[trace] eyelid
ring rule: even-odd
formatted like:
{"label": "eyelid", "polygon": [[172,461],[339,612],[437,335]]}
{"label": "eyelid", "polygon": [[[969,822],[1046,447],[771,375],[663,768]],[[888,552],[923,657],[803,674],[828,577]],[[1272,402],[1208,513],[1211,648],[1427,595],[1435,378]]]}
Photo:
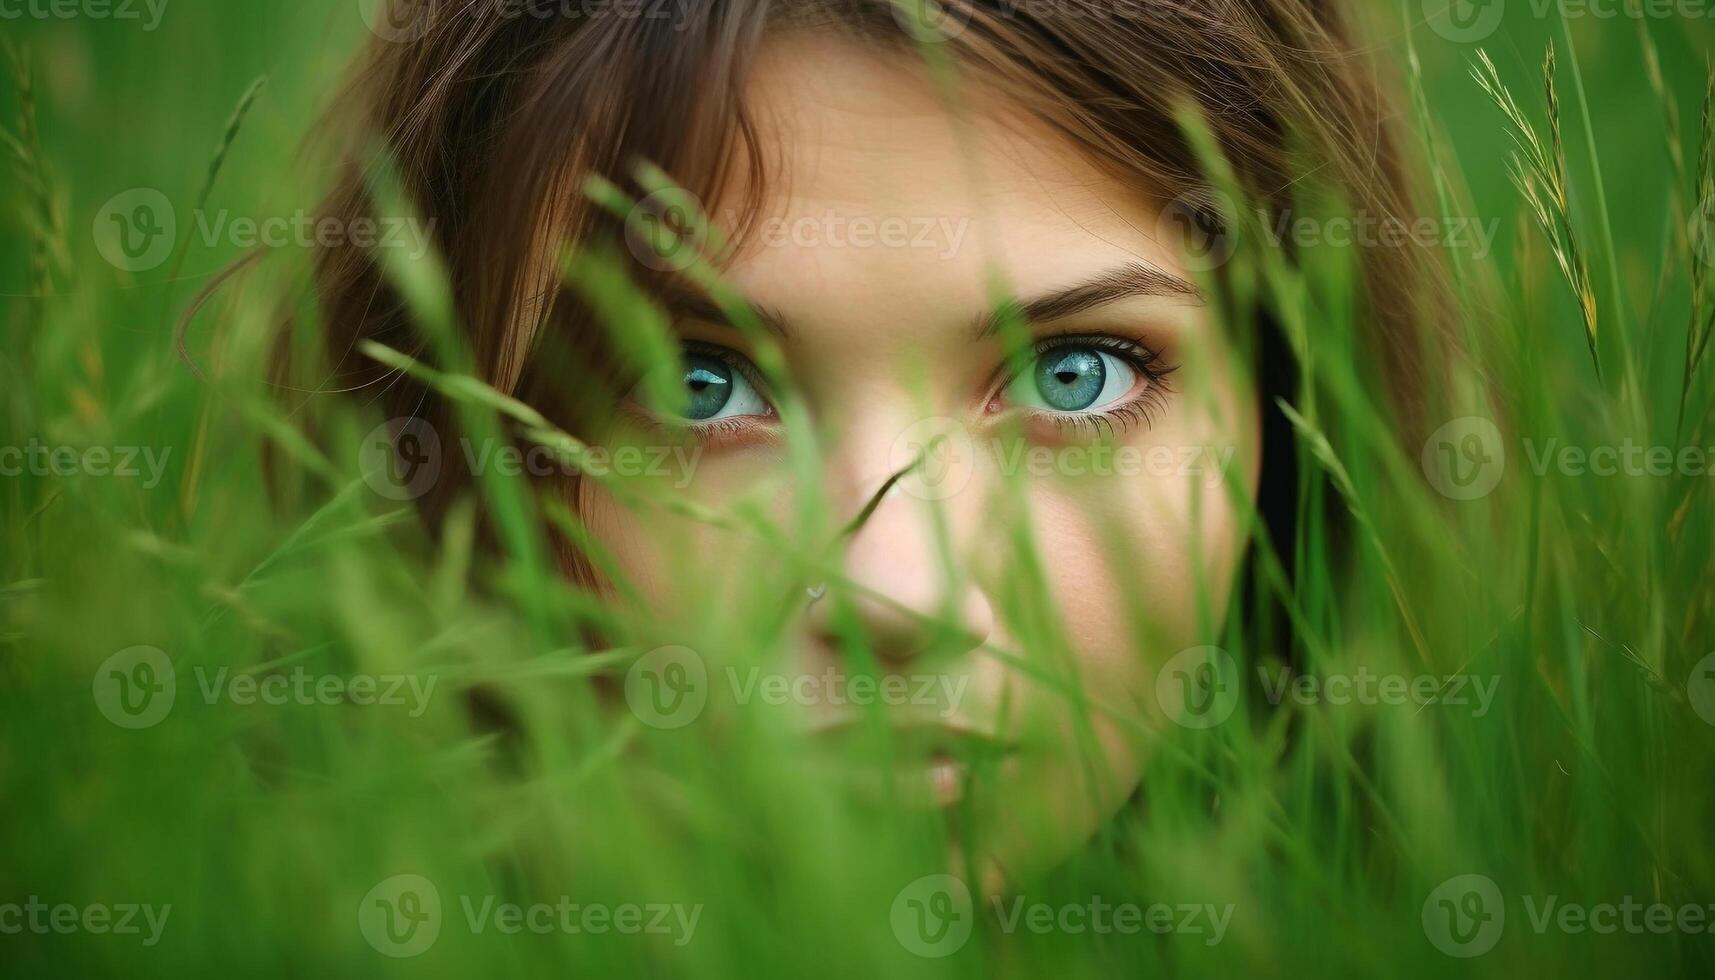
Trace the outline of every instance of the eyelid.
{"label": "eyelid", "polygon": [[1155,360],[1162,355],[1145,343],[1111,333],[1051,333],[1051,335],[1039,336],[1031,346],[1031,353],[1042,354],[1057,347],[1100,347],[1107,350],[1134,354],[1145,360]]}
{"label": "eyelid", "polygon": [[1041,337],[1032,346],[1032,353],[1038,355],[1065,346],[1089,346],[1099,348],[1110,353],[1134,358],[1134,366],[1141,370],[1161,359],[1160,352],[1141,342],[1108,334],[1089,334],[1067,333]]}

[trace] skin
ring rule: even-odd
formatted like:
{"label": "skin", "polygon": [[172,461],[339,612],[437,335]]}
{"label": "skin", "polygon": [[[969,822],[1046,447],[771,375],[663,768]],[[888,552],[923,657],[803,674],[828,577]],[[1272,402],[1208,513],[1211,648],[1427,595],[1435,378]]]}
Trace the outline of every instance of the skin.
{"label": "skin", "polygon": [[[1108,336],[1156,352],[1164,381],[1137,372],[1126,417],[1062,427],[1048,410],[1027,408],[998,390],[1009,372],[1008,344],[973,327],[994,308],[987,285],[994,270],[1025,304],[1119,269],[1152,269],[1161,281],[1192,281],[1149,187],[1104,173],[1067,140],[1015,106],[987,102],[973,85],[967,144],[914,59],[840,39],[793,35],[770,43],[747,92],[763,145],[779,153],[765,181],[760,216],[779,222],[750,238],[724,269],[730,283],[784,326],[777,342],[814,427],[820,479],[836,525],[861,511],[890,477],[930,444],[941,456],[903,478],[833,555],[848,582],[795,618],[786,671],[821,676],[858,667],[915,681],[932,674],[961,694],[945,704],[884,706],[881,728],[899,734],[899,781],[964,819],[953,833],[992,888],[1068,856],[1137,789],[1153,732],[1172,726],[1156,694],[1157,672],[1178,651],[1215,640],[1245,541],[1232,489],[1254,496],[1259,456],[1258,406],[1236,356],[1200,298],[1171,288],[1119,297],[1027,326],[1029,340],[1063,334]],[[662,628],[712,636],[768,607],[757,595],[803,595],[803,582],[780,554],[750,537],[619,500],[586,483],[580,510]],[[800,499],[778,415],[723,420],[719,431],[687,436],[701,453],[684,486],[669,491],[715,510],[747,501],[790,528]],[[1043,599],[1065,645],[1040,643],[1037,631],[1003,613],[1018,595]],[[819,733],[853,728],[851,709],[814,697],[797,708],[803,725]],[[904,218],[927,245],[861,243],[862,222]],[[681,315],[682,337],[755,353],[733,328]],[[639,402],[618,440],[660,444],[658,418]],[[1022,580],[1012,529],[1025,527],[1041,566],[1042,584]],[[1167,458],[1168,464],[1080,473],[1102,446],[1135,461]],[[1226,473],[1180,472],[1183,454],[1208,450],[1231,457]],[[708,212],[723,225],[751,185],[742,171]],[[1101,708],[1086,714],[1030,673],[1047,673]],[[1062,460],[1006,478],[1010,452]],[[997,747],[998,762],[966,766],[971,742]],[[940,444],[924,438],[926,417],[956,436]]]}

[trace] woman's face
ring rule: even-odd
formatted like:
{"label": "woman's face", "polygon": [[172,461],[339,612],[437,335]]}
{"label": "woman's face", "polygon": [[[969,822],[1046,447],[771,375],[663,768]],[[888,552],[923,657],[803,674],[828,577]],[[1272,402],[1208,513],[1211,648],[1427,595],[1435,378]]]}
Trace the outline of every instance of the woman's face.
{"label": "woman's face", "polygon": [[[1057,861],[1086,839],[1138,786],[1152,732],[1169,724],[1156,676],[1175,653],[1214,640],[1244,543],[1238,502],[1254,494],[1259,452],[1255,397],[1161,222],[1161,194],[1098,170],[1063,136],[967,83],[968,129],[961,130],[913,54],[872,52],[849,41],[795,37],[770,45],[747,93],[771,167],[756,224],[725,274],[769,323],[816,434],[821,482],[836,524],[860,514],[895,473],[912,467],[833,554],[851,590],[806,593],[781,545],[652,507],[627,506],[587,481],[580,509],[656,621],[683,632],[686,647],[763,608],[753,596],[772,582],[797,610],[785,674],[801,724],[834,742],[878,715],[897,737],[899,786],[972,819],[963,842],[993,876]],[[694,465],[659,488],[717,510],[743,501],[792,529],[803,482],[790,466],[781,420],[740,333],[689,306],[674,327],[687,347],[683,421],[694,434]],[[1021,348],[992,327],[995,276],[1025,315]],[[716,694],[744,698],[749,667],[731,673],[711,657],[707,677]],[[651,411],[638,400],[625,440],[658,443]],[[843,680],[856,673],[903,678],[866,699]],[[733,224],[719,200],[705,208],[717,226]],[[739,172],[724,199],[740,200],[745,175]]]}

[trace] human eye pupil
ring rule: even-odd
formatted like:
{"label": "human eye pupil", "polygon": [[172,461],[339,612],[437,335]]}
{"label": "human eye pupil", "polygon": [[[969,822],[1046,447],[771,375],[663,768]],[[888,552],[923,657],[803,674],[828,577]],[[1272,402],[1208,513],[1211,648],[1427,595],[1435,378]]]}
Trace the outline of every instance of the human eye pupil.
{"label": "human eye pupil", "polygon": [[692,353],[686,357],[685,383],[687,390],[686,417],[695,420],[709,419],[720,412],[730,400],[733,391],[732,368],[718,358]]}
{"label": "human eye pupil", "polygon": [[1092,405],[1101,393],[1106,383],[1106,370],[1101,355],[1089,348],[1078,347],[1045,353],[1039,357],[1036,369],[1036,385],[1039,395],[1047,406],[1061,411],[1080,411]]}

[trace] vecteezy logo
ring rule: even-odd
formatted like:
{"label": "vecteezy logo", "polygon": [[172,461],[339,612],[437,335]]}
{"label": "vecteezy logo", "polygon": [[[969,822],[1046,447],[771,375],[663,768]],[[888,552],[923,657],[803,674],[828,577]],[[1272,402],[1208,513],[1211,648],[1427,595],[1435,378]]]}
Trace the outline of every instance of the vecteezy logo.
{"label": "vecteezy logo", "polygon": [[387,878],[372,888],[360,902],[357,915],[360,932],[371,947],[385,955],[397,958],[415,957],[429,949],[437,939],[441,928],[442,914],[440,897],[433,883],[421,875],[401,874]]}
{"label": "vecteezy logo", "polygon": [[1505,7],[1505,0],[1423,0],[1423,11],[1430,28],[1445,39],[1457,43],[1469,43],[1483,40],[1492,35],[1501,22]]}
{"label": "vecteezy logo", "polygon": [[161,266],[170,256],[176,244],[176,213],[169,199],[160,191],[150,188],[136,188],[121,193],[108,200],[98,212],[93,225],[93,236],[99,254],[114,267],[127,272],[146,272]]}
{"label": "vecteezy logo", "polygon": [[1236,660],[1223,649],[1215,646],[1199,646],[1183,650],[1168,660],[1157,676],[1156,693],[1158,703],[1166,715],[1179,725],[1193,729],[1206,729],[1219,725],[1233,714],[1240,696],[1240,680]]}
{"label": "vecteezy logo", "polygon": [[1430,435],[1421,452],[1420,461],[1425,476],[1436,490],[1450,499],[1466,501],[1484,497],[1495,489],[1505,472],[1506,452],[1499,428],[1490,420],[1480,416],[1467,416],[1445,423]]}
{"label": "vecteezy logo", "polygon": [[705,254],[708,230],[696,200],[684,192],[662,189],[644,197],[628,213],[625,226],[626,241],[634,257],[646,267],[659,271],[680,271],[690,266]]}
{"label": "vecteezy logo", "polygon": [[948,0],[947,4],[934,0],[891,0],[891,10],[896,21],[914,40],[926,43],[938,43],[955,37],[964,31],[971,18],[971,9],[960,0]]}
{"label": "vecteezy logo", "polygon": [[437,482],[441,468],[441,444],[436,430],[421,417],[401,417],[379,424],[366,435],[359,449],[359,465],[364,481],[379,495],[395,501],[413,500],[428,492]]}
{"label": "vecteezy logo", "polygon": [[172,709],[176,696],[176,674],[170,658],[160,649],[149,646],[133,646],[113,654],[99,666],[93,679],[92,692],[97,708],[109,721],[123,728],[140,729],[151,727],[163,720]]}
{"label": "vecteezy logo", "polygon": [[430,0],[358,0],[360,11],[370,31],[383,40],[398,43],[410,43],[424,37],[433,25],[434,8]]}
{"label": "vecteezy logo", "polygon": [[1220,192],[1187,192],[1177,196],[1164,207],[1156,221],[1157,241],[1176,249],[1186,270],[1193,273],[1213,271],[1227,263],[1236,250],[1236,238],[1227,225],[1227,216],[1238,214],[1229,196]]}
{"label": "vecteezy logo", "polygon": [[1715,651],[1700,660],[1693,669],[1687,683],[1687,694],[1694,711],[1708,724],[1715,725]]}
{"label": "vecteezy logo", "polygon": [[626,700],[633,713],[646,724],[659,729],[670,730],[685,727],[699,717],[707,702],[709,691],[707,669],[701,655],[687,646],[663,646],[652,650],[640,657],[628,671],[625,682]]}
{"label": "vecteezy logo", "polygon": [[964,426],[952,417],[935,416],[914,423],[895,439],[890,449],[889,461],[892,473],[906,472],[897,485],[912,495],[925,500],[944,500],[960,492],[968,483],[974,471],[976,459],[975,446]]}
{"label": "vecteezy logo", "polygon": [[890,921],[895,937],[906,950],[925,958],[939,958],[951,955],[964,946],[969,939],[974,926],[973,902],[969,889],[960,878],[946,874],[933,874],[916,879],[898,893],[891,906]]}
{"label": "vecteezy logo", "polygon": [[1484,955],[1497,944],[1504,928],[1505,912],[1502,894],[1493,880],[1482,874],[1465,874],[1448,879],[1432,891],[1424,902],[1421,917],[1426,937],[1441,952],[1457,958],[1469,958]]}

